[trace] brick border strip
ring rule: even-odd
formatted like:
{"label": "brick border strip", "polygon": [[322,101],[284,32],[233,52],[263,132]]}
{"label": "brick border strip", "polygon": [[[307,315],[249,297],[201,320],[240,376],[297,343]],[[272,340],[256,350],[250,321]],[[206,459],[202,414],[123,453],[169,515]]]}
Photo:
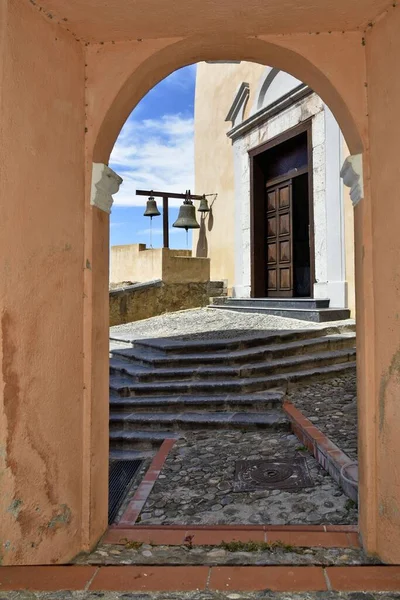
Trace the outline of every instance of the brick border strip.
{"label": "brick border strip", "polygon": [[355,462],[349,457],[323,433],[308,419],[289,401],[284,401],[283,408],[291,423],[291,427],[292,431],[314,456],[321,466],[325,469],[344,491],[354,502],[358,503],[358,484],[353,484],[343,478],[341,471],[344,466]]}
{"label": "brick border strip", "polygon": [[179,546],[183,545],[204,546],[217,546],[224,542],[238,541],[243,542],[280,542],[294,546],[303,547],[339,547],[343,548],[360,547],[358,535],[356,528],[351,526],[267,526],[253,527],[249,526],[201,527],[187,525],[182,527],[154,526],[154,527],[110,528],[101,542],[107,544],[124,545],[130,542],[136,542],[160,545]]}
{"label": "brick border strip", "polygon": [[288,592],[317,591],[385,592],[400,591],[400,566],[367,566],[330,567],[312,566],[171,566],[108,566],[102,567],[80,566],[20,566],[0,568],[0,592],[9,591],[59,591],[63,590],[80,591],[124,591],[175,592],[200,590],[237,591],[259,591],[266,590]]}
{"label": "brick border strip", "polygon": [[161,445],[143,479],[139,485],[133,497],[129,503],[119,522],[119,527],[128,527],[134,525],[138,518],[147,500],[160,473],[168,455],[177,440],[176,438],[167,438]]}

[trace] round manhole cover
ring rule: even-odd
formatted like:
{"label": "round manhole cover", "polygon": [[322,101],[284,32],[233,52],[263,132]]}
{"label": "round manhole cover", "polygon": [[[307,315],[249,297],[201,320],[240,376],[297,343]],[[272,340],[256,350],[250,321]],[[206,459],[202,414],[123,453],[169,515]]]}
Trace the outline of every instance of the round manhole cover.
{"label": "round manhole cover", "polygon": [[241,461],[237,461],[236,466],[234,486],[234,491],[247,491],[267,489],[281,489],[309,487],[314,486],[308,471],[306,460],[303,458],[298,458],[291,460],[269,461],[263,460]]}
{"label": "round manhole cover", "polygon": [[273,465],[262,463],[256,464],[251,464],[240,472],[238,479],[244,482],[253,482],[258,485],[269,484],[269,485],[275,483],[288,479],[293,473],[293,468],[289,465]]}

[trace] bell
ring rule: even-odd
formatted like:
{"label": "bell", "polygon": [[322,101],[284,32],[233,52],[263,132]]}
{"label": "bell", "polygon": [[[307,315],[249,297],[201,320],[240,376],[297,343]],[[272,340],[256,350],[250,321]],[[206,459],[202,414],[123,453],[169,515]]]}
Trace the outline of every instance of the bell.
{"label": "bell", "polygon": [[200,228],[200,225],[197,223],[195,215],[196,210],[191,200],[186,199],[181,206],[179,212],[177,220],[173,223],[173,227],[182,228],[186,229],[186,231],[189,229],[195,229]]}
{"label": "bell", "polygon": [[209,208],[207,199],[206,199],[205,195],[204,195],[200,202],[199,209],[198,207],[198,212],[202,212],[207,213],[205,212],[210,212],[210,208]]}
{"label": "bell", "polygon": [[143,215],[144,216],[149,217],[151,218],[155,216],[159,216],[161,214],[157,207],[156,201],[155,200],[153,196],[150,196],[146,204],[146,209]]}

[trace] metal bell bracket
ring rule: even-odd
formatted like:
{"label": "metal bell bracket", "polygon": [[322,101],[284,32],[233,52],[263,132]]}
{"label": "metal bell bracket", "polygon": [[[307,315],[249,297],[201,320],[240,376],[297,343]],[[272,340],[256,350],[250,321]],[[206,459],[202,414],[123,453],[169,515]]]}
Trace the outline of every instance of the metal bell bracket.
{"label": "metal bell bracket", "polygon": [[[169,248],[169,226],[168,203],[169,198],[180,199],[184,200],[184,201],[181,207],[185,206],[187,210],[191,204],[195,212],[195,209],[192,203],[193,200],[199,200],[200,202],[205,200],[207,196],[214,196],[210,209],[217,195],[218,194],[196,195],[190,193],[190,190],[186,190],[186,194],[179,194],[179,193],[142,190],[136,190],[136,195],[141,196],[148,196],[149,200],[155,200],[155,198],[162,198],[163,202],[163,248]],[[157,216],[160,214],[156,205],[154,202],[157,213],[153,214],[145,214],[145,216]],[[189,228],[199,228],[194,214],[193,219],[196,224]],[[185,224],[180,226],[186,229]],[[200,210],[200,212],[209,212],[204,210]],[[145,212],[147,213],[147,207]]]}

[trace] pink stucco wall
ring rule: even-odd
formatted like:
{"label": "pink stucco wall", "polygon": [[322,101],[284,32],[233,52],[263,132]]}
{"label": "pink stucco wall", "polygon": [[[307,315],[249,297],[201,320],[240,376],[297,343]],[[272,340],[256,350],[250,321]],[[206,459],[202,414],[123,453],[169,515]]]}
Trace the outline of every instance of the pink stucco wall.
{"label": "pink stucco wall", "polygon": [[[206,59],[241,59],[265,63],[286,70],[313,87],[335,113],[352,153],[365,151],[365,198],[356,209],[355,220],[361,456],[361,528],[366,547],[391,562],[400,562],[399,394],[399,272],[400,238],[397,233],[400,214],[397,190],[400,86],[396,72],[399,47],[399,8],[393,7],[365,33],[309,33],[286,35],[253,38],[231,32],[237,21],[232,10],[209,36],[208,30],[184,39],[162,37],[100,43],[78,39],[32,2],[6,0],[0,5],[1,99],[0,188],[1,197],[0,276],[2,399],[0,410],[0,535],[2,564],[63,562],[94,544],[106,527],[108,426],[107,376],[108,300],[108,216],[89,204],[91,161],[106,162],[120,128],[133,107],[156,82],[180,66]],[[196,26],[209,17],[204,2]],[[329,2],[332,11],[338,2]]]}
{"label": "pink stucco wall", "polygon": [[0,237],[1,274],[0,300],[1,314],[1,347],[3,403],[0,412],[0,556],[3,564],[30,562],[35,563],[64,560],[79,551],[81,546],[82,460],[83,336],[84,196],[84,64],[82,47],[68,33],[44,20],[28,2],[7,2],[2,29],[3,40],[2,103],[0,175],[2,233]]}
{"label": "pink stucco wall", "polygon": [[[376,547],[379,554],[384,560],[392,561],[396,549],[396,559],[400,559],[400,337],[400,244],[399,240],[400,208],[399,176],[400,134],[400,79],[398,75],[398,59],[400,51],[400,6],[391,6],[388,12],[368,29],[365,37],[368,75],[367,80],[370,146],[369,157],[371,203],[371,237],[367,236],[363,239],[360,261],[368,260],[371,270],[371,319],[364,323],[369,342],[370,366],[375,365],[371,376],[372,390],[366,390],[364,407],[367,414],[360,412],[361,422],[365,428],[361,448],[367,459],[364,474],[368,488],[363,487],[362,501],[366,502],[370,494],[374,500],[374,509],[368,517],[376,520]],[[376,460],[375,469],[371,450],[376,446]],[[362,523],[367,531],[368,523]],[[373,412],[374,421],[370,420]]]}

